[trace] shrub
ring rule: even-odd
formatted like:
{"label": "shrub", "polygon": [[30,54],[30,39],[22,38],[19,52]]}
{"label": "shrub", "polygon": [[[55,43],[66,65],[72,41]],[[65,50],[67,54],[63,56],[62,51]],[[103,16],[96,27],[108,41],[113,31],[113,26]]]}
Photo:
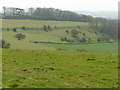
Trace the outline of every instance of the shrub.
{"label": "shrub", "polygon": [[86,40],[87,39],[83,38],[78,41],[82,42],[86,42]]}
{"label": "shrub", "polygon": [[17,29],[15,28],[12,29],[14,30],[12,31],[17,32]]}
{"label": "shrub", "polygon": [[7,31],[9,31],[9,28],[7,28]]}
{"label": "shrub", "polygon": [[26,30],[26,27],[23,26],[22,29],[25,30]]}
{"label": "shrub", "polygon": [[47,29],[51,31],[51,26],[49,25],[48,24]]}
{"label": "shrub", "polygon": [[58,50],[63,51],[69,51],[66,49],[58,48]]}
{"label": "shrub", "polygon": [[74,28],[71,32],[72,36],[76,36],[74,35],[78,34],[78,31],[75,29]]}
{"label": "shrub", "polygon": [[56,25],[54,28],[57,29]]}
{"label": "shrub", "polygon": [[86,50],[82,49],[78,49],[75,51],[84,52],[88,52]]}
{"label": "shrub", "polygon": [[47,31],[47,26],[45,24],[43,27],[44,32],[45,31]]}
{"label": "shrub", "polygon": [[66,33],[69,33],[68,29],[67,31],[66,29]]}
{"label": "shrub", "polygon": [[80,29],[80,26],[78,24],[77,28]]}
{"label": "shrub", "polygon": [[49,24],[48,26],[44,25],[43,28],[44,31],[49,32],[47,31],[52,31],[51,26]]}
{"label": "shrub", "polygon": [[67,41],[67,38],[65,37],[61,37],[60,40],[63,41]]}
{"label": "shrub", "polygon": [[21,40],[25,38],[26,36],[21,33],[17,34],[14,36],[19,40]]}
{"label": "shrub", "polygon": [[97,42],[101,42],[101,39],[99,38],[98,37]]}
{"label": "shrub", "polygon": [[4,40],[0,40],[0,48],[10,48],[11,43],[10,45],[10,43],[6,43],[6,41]]}
{"label": "shrub", "polygon": [[84,34],[83,32],[83,36],[86,36],[85,32]]}

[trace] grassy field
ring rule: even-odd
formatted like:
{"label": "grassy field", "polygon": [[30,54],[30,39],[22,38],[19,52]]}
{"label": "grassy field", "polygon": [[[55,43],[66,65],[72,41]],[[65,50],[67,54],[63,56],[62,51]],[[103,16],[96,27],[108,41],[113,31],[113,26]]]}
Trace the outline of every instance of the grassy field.
{"label": "grassy field", "polygon": [[85,52],[69,51],[60,51],[32,50],[8,50],[4,49],[3,52],[3,82],[3,87],[21,88],[27,88],[25,87],[34,88],[117,88],[118,86],[118,66],[117,55],[115,54],[95,54]]}
{"label": "grassy field", "polygon": [[80,50],[85,50],[89,52],[96,53],[113,53],[117,54],[118,52],[118,43],[100,43],[96,44],[87,44],[73,45],[67,45],[63,44],[65,45],[61,44],[44,44],[48,46],[55,47],[56,49],[61,48],[59,49],[73,50],[71,51],[82,49]]}
{"label": "grassy field", "polygon": [[[96,43],[96,38],[102,37],[102,33],[98,33],[97,35],[92,32],[88,32],[90,31],[88,24],[88,23],[83,22],[79,22],[57,21],[49,21],[27,20],[16,20],[10,19],[8,20],[4,19],[3,22],[3,28],[8,28],[23,27],[40,28],[44,25],[49,25],[52,27],[67,27],[63,29],[56,29],[58,30],[53,29],[52,31],[47,32],[40,30],[27,30],[17,29],[17,32],[10,31],[4,30],[2,32],[2,37],[6,42],[11,44],[10,49],[3,49],[2,63],[3,65],[3,79],[2,77],[3,88],[7,87],[16,88],[117,88],[118,86],[118,54],[117,56],[118,50],[118,43]],[[72,45],[58,44],[36,43],[32,43],[29,41],[52,42],[67,43],[60,40],[61,37],[66,37],[70,39],[74,38],[69,34],[64,31],[68,30],[70,33],[70,31],[75,28],[66,28],[69,26],[77,27],[79,25],[80,25],[80,29],[76,29],[82,32],[82,33],[81,35],[79,32],[78,36],[79,38],[83,37],[83,33],[87,33],[86,34],[86,38],[90,37],[93,43],[95,44],[86,44]],[[27,36],[26,37],[26,38],[22,40],[18,40],[14,37],[16,33],[22,33]]]}
{"label": "grassy field", "polygon": [[65,26],[63,27],[68,26],[76,26],[80,25],[84,27],[88,26],[88,24],[83,22],[79,22],[65,21],[49,21],[35,20],[23,20],[17,19],[19,20],[15,19],[3,19],[2,22],[2,27],[5,28],[21,27],[25,26],[28,27],[39,27],[37,28],[42,27],[44,26],[42,25],[50,25],[52,27],[56,26],[59,27],[57,26],[62,27]]}
{"label": "grassy field", "polygon": [[[54,28],[52,31],[48,32],[37,30],[26,30],[26,31],[19,29],[17,31],[18,33],[22,33],[26,35],[26,38],[23,40],[16,40],[18,39],[13,36],[17,33],[16,32],[3,30],[2,35],[4,40],[6,40],[6,42],[11,43],[11,49],[35,49],[33,50],[40,49],[51,50],[55,50],[59,48],[70,50],[83,49],[89,52],[98,52],[103,53],[101,52],[112,53],[117,53],[118,48],[118,44],[116,43],[107,43],[89,44],[72,45],[68,45],[50,44],[44,44],[38,43],[40,44],[30,43],[30,41],[53,42],[63,42],[59,39],[62,37],[66,37],[70,39],[73,39],[73,37],[65,32],[67,30],[71,31],[72,29],[65,28],[65,29],[54,30]],[[21,27],[25,26],[26,27],[33,27],[37,28],[38,27],[42,27],[44,25],[51,25],[51,27],[58,26],[56,27],[76,26],[76,28],[79,24],[81,28],[80,29],[81,32],[86,33],[86,38],[90,37],[93,42],[96,42],[95,39],[101,37],[101,34],[97,34],[91,33],[89,31],[88,24],[83,22],[77,22],[59,21],[47,21],[29,20],[15,20],[11,19],[7,20],[8,19],[3,19],[3,28],[8,28]],[[80,34],[78,34],[79,37],[84,37]],[[66,43],[65,41],[64,43]]]}

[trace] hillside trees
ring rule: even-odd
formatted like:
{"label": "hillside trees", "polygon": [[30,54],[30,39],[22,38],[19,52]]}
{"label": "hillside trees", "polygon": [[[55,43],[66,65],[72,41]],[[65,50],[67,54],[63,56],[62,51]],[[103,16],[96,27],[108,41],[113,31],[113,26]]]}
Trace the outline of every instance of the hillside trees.
{"label": "hillside trees", "polygon": [[3,7],[3,15],[7,15],[11,16],[16,15],[24,15],[25,14],[25,10],[20,8],[10,7]]}
{"label": "hillside trees", "polygon": [[117,20],[108,20],[103,24],[102,25],[102,26],[100,30],[98,31],[105,33],[105,34],[110,36],[111,37],[116,40],[118,39],[118,24]]}
{"label": "hillside trees", "polygon": [[[118,38],[118,21],[116,20],[109,20],[111,19],[107,20],[109,19],[99,18],[94,18],[93,20],[89,22],[90,28],[94,30],[96,31],[94,32],[98,31],[97,32],[103,33],[109,36],[115,40],[119,39]],[[97,33],[96,32],[96,34],[97,34]]]}

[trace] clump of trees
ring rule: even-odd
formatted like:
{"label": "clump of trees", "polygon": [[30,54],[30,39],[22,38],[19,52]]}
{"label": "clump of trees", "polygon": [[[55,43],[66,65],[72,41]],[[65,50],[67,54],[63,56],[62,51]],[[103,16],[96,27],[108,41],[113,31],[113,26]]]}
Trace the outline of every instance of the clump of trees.
{"label": "clump of trees", "polygon": [[61,37],[60,40],[64,42],[77,43],[84,43],[92,41],[90,39],[90,37],[88,41],[85,37],[87,35],[84,33],[82,33],[84,37],[81,37],[83,38],[78,37],[78,34],[82,32],[75,29],[73,29],[70,31],[67,30],[64,32],[69,33],[70,33],[73,38],[74,39],[70,39],[66,37]]}
{"label": "clump of trees", "polygon": [[10,46],[11,44],[6,42],[5,40],[0,40],[0,48],[10,48]]}
{"label": "clump of trees", "polygon": [[[104,33],[106,35],[110,36],[112,39],[117,40],[118,38],[118,21],[117,20],[113,20],[102,18],[95,18],[89,22],[90,28],[95,31],[96,36],[97,34],[97,32]],[[110,39],[110,38],[109,37],[109,39]],[[99,41],[99,40],[98,39],[98,41]]]}
{"label": "clump of trees", "polygon": [[16,38],[19,40],[21,40],[25,38],[26,36],[21,33],[19,33],[15,35],[15,39]]}

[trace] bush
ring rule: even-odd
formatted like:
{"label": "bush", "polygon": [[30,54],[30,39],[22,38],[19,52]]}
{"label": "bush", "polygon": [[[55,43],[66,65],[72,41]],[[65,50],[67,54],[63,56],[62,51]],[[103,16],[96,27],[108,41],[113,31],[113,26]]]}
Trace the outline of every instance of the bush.
{"label": "bush", "polygon": [[57,29],[56,25],[54,28]]}
{"label": "bush", "polygon": [[49,24],[48,26],[44,25],[43,28],[44,31],[49,32],[47,31],[52,31],[51,26]]}
{"label": "bush", "polygon": [[51,26],[49,25],[48,24],[47,29],[51,31]]}
{"label": "bush", "polygon": [[66,29],[66,33],[69,33],[68,29],[67,31]]}
{"label": "bush", "polygon": [[58,50],[63,51],[69,51],[67,49],[59,48],[58,49]]}
{"label": "bush", "polygon": [[86,40],[87,39],[83,38],[78,41],[82,42],[86,42]]}
{"label": "bush", "polygon": [[15,28],[12,29],[14,30],[12,31],[17,32],[17,29]]}
{"label": "bush", "polygon": [[78,24],[77,28],[80,29],[80,26]]}
{"label": "bush", "polygon": [[65,37],[61,37],[60,40],[63,41],[67,41],[67,38]]}
{"label": "bush", "polygon": [[0,40],[0,49],[1,47],[4,48],[10,48],[11,43],[10,45],[10,43],[6,43],[6,41],[4,40]]}
{"label": "bush", "polygon": [[43,29],[44,31],[48,31],[47,28],[46,24],[45,26],[44,24]]}
{"label": "bush", "polygon": [[83,32],[83,36],[86,36],[85,32],[84,34]]}
{"label": "bush", "polygon": [[97,42],[101,42],[101,39],[99,38],[98,37]]}
{"label": "bush", "polygon": [[23,26],[22,29],[25,30],[26,30],[26,27]]}
{"label": "bush", "polygon": [[7,31],[9,31],[9,28],[7,28]]}
{"label": "bush", "polygon": [[21,33],[17,34],[14,36],[19,40],[21,40],[25,38],[26,36]]}
{"label": "bush", "polygon": [[6,43],[5,47],[3,48],[10,48],[11,43],[10,45],[10,43]]}
{"label": "bush", "polygon": [[84,52],[88,52],[86,50],[82,49],[78,49],[75,51]]}

